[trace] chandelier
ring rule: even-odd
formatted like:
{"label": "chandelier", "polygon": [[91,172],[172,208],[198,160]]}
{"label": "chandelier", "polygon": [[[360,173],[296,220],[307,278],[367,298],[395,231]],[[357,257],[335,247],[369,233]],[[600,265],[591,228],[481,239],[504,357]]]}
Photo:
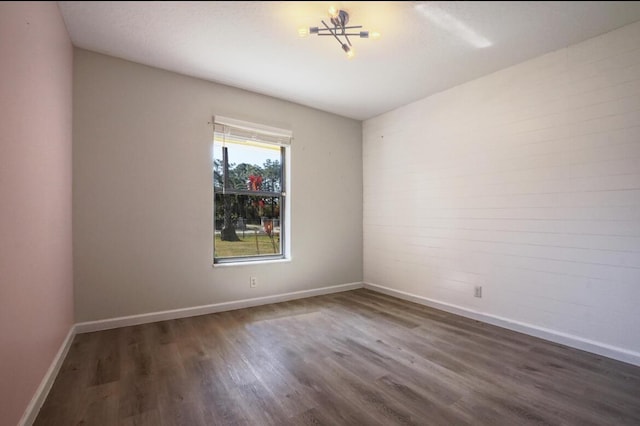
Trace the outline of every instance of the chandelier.
{"label": "chandelier", "polygon": [[333,26],[329,26],[323,19],[321,21],[324,27],[317,27],[303,28],[299,29],[299,35],[303,37],[311,34],[315,34],[319,36],[327,36],[334,37],[341,46],[342,50],[346,53],[347,57],[352,58],[355,54],[350,37],[369,38],[377,38],[381,35],[377,32],[372,32],[361,30],[362,25],[348,26],[349,20],[349,13],[341,9],[339,10],[332,6],[328,10],[330,21]]}

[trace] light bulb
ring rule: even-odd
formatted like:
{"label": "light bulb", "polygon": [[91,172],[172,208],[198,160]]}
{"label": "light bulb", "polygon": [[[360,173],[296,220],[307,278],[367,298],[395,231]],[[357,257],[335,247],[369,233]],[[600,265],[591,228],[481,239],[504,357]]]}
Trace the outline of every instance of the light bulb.
{"label": "light bulb", "polygon": [[355,52],[352,47],[345,43],[343,43],[342,46],[342,48],[347,55],[348,58],[350,59],[354,57],[355,53]]}
{"label": "light bulb", "polygon": [[307,28],[303,27],[302,27],[298,29],[298,35],[301,37],[305,37],[309,34],[309,30]]}
{"label": "light bulb", "polygon": [[381,35],[380,33],[376,31],[371,31],[373,32],[369,32],[369,36],[370,38],[376,40],[374,39],[378,39],[382,36]]}
{"label": "light bulb", "polygon": [[335,18],[337,17],[339,12],[334,6],[330,6],[328,10],[330,17]]}

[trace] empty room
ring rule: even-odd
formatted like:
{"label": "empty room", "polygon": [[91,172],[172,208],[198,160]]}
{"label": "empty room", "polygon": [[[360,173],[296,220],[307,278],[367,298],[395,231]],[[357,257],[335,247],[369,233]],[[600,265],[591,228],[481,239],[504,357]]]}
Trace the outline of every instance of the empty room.
{"label": "empty room", "polygon": [[640,425],[640,2],[424,2],[288,2],[212,1],[204,2],[0,2],[0,425]]}

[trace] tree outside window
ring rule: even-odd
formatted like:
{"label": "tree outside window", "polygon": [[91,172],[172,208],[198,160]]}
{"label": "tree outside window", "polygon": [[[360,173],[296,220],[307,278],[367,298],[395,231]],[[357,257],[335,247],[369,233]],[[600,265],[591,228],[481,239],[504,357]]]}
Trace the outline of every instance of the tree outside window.
{"label": "tree outside window", "polygon": [[214,259],[216,263],[234,261],[277,258],[282,258],[284,254],[282,232],[283,228],[284,182],[284,169],[285,147],[271,143],[261,141],[254,137],[249,139],[226,134],[222,132],[216,132],[214,142],[213,176],[214,196]]}

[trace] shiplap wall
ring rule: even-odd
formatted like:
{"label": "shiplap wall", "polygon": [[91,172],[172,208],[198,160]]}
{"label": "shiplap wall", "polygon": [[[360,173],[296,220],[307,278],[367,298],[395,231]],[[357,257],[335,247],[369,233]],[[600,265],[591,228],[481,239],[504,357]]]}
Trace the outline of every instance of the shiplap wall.
{"label": "shiplap wall", "polygon": [[[640,23],[635,23],[585,42],[539,57],[440,93],[366,121],[363,126],[364,208],[364,280],[370,283],[467,310],[501,318],[606,347],[637,358],[640,352]],[[473,287],[483,285],[483,298],[473,298]]]}

